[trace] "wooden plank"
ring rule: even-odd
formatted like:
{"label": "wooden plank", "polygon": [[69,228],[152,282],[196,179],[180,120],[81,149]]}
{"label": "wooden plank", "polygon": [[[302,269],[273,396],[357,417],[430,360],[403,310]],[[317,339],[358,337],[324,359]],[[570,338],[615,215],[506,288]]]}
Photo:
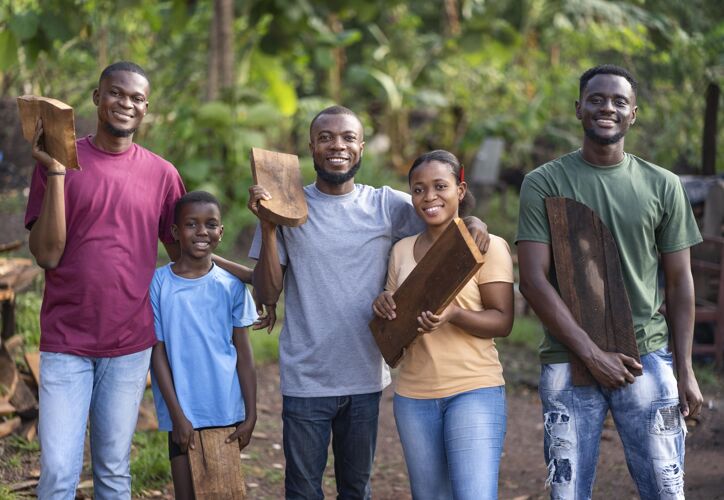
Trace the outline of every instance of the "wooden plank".
{"label": "wooden plank", "polygon": [[195,496],[197,500],[206,499],[231,500],[246,499],[246,488],[241,463],[240,450],[238,442],[225,443],[225,439],[233,432],[233,428],[213,428],[194,432],[195,449],[188,449],[189,460]]}
{"label": "wooden plank", "polygon": [[0,402],[0,416],[4,416],[9,415],[15,413],[15,408],[13,405],[8,402]]}
{"label": "wooden plank", "polygon": [[44,134],[42,138],[45,150],[54,158],[69,169],[78,169],[73,108],[58,100],[41,96],[25,95],[17,98],[19,111],[24,137],[32,143],[38,118],[42,118]]}
{"label": "wooden plank", "polygon": [[484,259],[461,219],[456,218],[437,240],[393,295],[396,306],[396,319],[390,320],[376,317],[369,323],[369,327],[385,360],[390,366],[395,367],[401,359],[404,349],[419,335],[417,317],[424,311],[431,311],[437,314],[441,313],[479,269],[483,265]]}
{"label": "wooden plank", "polygon": [[251,168],[255,184],[263,186],[272,196],[272,200],[260,200],[259,205],[259,216],[278,225],[297,227],[307,221],[308,209],[303,189],[301,173],[297,156],[255,148],[251,148]]}
{"label": "wooden plank", "polygon": [[20,417],[15,417],[11,419],[0,423],[0,439],[11,434],[21,427],[22,422]]}
{"label": "wooden plank", "polygon": [[[560,197],[552,197],[545,200],[551,232],[551,239],[556,277],[561,296],[577,322],[596,344],[603,351],[622,353],[640,361],[635,335],[630,305],[624,284],[616,242],[611,233],[595,212],[583,204],[571,199]],[[580,359],[571,352],[571,371],[574,385],[595,385],[595,380]],[[641,375],[641,370],[630,370],[635,376]]]}
{"label": "wooden plank", "polygon": [[7,403],[15,393],[19,378],[13,359],[3,345],[0,348],[0,403]]}
{"label": "wooden plank", "polygon": [[19,379],[14,393],[11,397],[9,402],[16,408],[16,413],[25,419],[33,419],[38,417],[38,402],[35,396],[26,383],[20,378]]}
{"label": "wooden plank", "polygon": [[39,387],[40,383],[40,354],[37,350],[33,352],[27,352],[24,354],[24,358],[28,367],[29,368],[37,386]]}
{"label": "wooden plank", "polygon": [[17,429],[16,434],[24,439],[29,442],[33,441],[37,436],[37,429],[38,419],[33,419],[31,420],[24,420],[19,428]]}

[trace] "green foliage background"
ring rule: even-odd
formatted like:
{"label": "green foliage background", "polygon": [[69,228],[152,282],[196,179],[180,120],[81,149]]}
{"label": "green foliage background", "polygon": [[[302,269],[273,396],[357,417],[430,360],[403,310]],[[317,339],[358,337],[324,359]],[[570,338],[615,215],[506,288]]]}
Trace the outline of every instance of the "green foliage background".
{"label": "green foliage background", "polygon": [[[313,172],[306,152],[308,122],[319,109],[337,101],[359,112],[365,123],[368,146],[359,181],[404,186],[400,174],[418,153],[433,148],[451,149],[469,164],[484,137],[499,136],[507,142],[501,166],[526,170],[580,145],[580,129],[573,112],[579,74],[592,65],[607,62],[628,66],[641,79],[639,123],[627,139],[627,149],[667,168],[699,168],[705,90],[710,81],[721,85],[724,75],[724,3],[716,0],[640,0],[618,1],[592,0],[335,0],[235,0],[233,26],[234,85],[214,100],[206,99],[214,2],[185,0],[0,0],[0,97],[32,93],[53,96],[74,105],[77,115],[92,123],[94,110],[89,97],[102,67],[116,60],[133,60],[146,68],[152,80],[151,111],[137,139],[176,164],[190,189],[211,190],[224,201],[226,230],[236,231],[254,221],[244,206],[251,178],[247,153],[252,146],[299,153],[308,180]],[[452,17],[444,12],[446,5],[455,11]],[[724,170],[721,153],[717,170]]]}

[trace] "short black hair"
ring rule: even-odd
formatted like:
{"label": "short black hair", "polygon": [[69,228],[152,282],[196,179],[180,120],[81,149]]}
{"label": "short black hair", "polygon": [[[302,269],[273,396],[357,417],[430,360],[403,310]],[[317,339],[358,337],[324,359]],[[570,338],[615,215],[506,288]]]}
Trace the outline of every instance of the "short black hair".
{"label": "short black hair", "polygon": [[102,81],[107,78],[113,73],[121,71],[126,71],[136,73],[144,77],[148,81],[150,86],[150,81],[145,71],[138,65],[132,62],[126,61],[120,61],[112,64],[106,67],[101,73],[99,80],[99,88]]}
{"label": "short black hair", "polygon": [[174,223],[178,225],[181,211],[184,206],[197,203],[202,204],[214,204],[219,210],[221,212],[220,204],[217,198],[212,194],[205,191],[191,191],[179,198],[175,205],[174,212]]}
{"label": "short black hair", "polygon": [[582,96],[585,89],[589,81],[596,75],[605,74],[620,76],[626,79],[630,84],[635,95],[637,95],[638,82],[630,72],[624,68],[614,65],[608,64],[604,64],[589,69],[581,75],[579,83],[579,97]]}
{"label": "short black hair", "polygon": [[[428,152],[421,155],[415,159],[408,172],[408,185],[411,181],[411,177],[414,170],[424,164],[433,161],[444,163],[450,166],[453,174],[456,180],[457,185],[464,181],[464,167],[455,155],[448,151],[440,149]],[[468,215],[475,206],[476,200],[468,188],[464,197],[460,202],[458,210],[461,216]]]}
{"label": "short black hair", "polygon": [[313,127],[315,123],[321,116],[326,115],[338,115],[342,114],[352,116],[359,121],[361,125],[363,123],[357,114],[348,108],[339,105],[335,105],[326,108],[321,111],[315,115],[310,124],[309,132],[311,138],[311,132]]}

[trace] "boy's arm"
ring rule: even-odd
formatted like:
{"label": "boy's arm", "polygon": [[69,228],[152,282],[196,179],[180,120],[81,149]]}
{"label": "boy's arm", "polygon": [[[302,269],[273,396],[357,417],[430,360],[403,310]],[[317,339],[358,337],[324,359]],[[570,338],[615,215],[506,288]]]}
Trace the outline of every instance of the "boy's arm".
{"label": "boy's arm", "polygon": [[194,444],[193,427],[190,421],[186,417],[181,408],[176,395],[171,371],[169,366],[164,342],[158,341],[152,350],[151,362],[155,377],[164,400],[169,410],[173,425],[172,436],[173,441],[178,444],[184,453],[188,448],[194,449]]}
{"label": "boy's arm", "polygon": [[591,340],[589,336],[578,324],[563,300],[548,279],[551,262],[551,248],[549,244],[531,241],[518,241],[518,256],[520,276],[520,291],[551,334],[582,360],[598,383],[607,388],[618,388],[634,382],[635,377],[627,368],[631,367],[640,369],[643,367],[636,360],[623,354],[603,351]]}
{"label": "boy's arm", "polygon": [[256,395],[257,388],[256,373],[254,365],[253,353],[249,340],[248,331],[246,327],[235,327],[233,330],[233,342],[237,352],[237,372],[243,396],[245,411],[245,419],[226,440],[227,444],[238,439],[240,450],[248,445],[257,420]]}
{"label": "boy's arm", "polygon": [[33,224],[29,236],[29,248],[38,265],[45,269],[53,269],[57,267],[65,248],[66,240],[65,197],[64,191],[66,167],[50,156],[40,145],[40,138],[43,133],[42,121],[39,119],[36,125],[36,132],[33,140],[32,153],[33,158],[45,167],[47,179],[40,214]]}
{"label": "boy's arm", "polygon": [[692,366],[692,349],[694,322],[694,289],[690,263],[690,251],[688,248],[677,252],[662,253],[661,257],[665,275],[665,297],[673,342],[673,348],[681,411],[684,416],[696,417],[700,411],[703,400]]}

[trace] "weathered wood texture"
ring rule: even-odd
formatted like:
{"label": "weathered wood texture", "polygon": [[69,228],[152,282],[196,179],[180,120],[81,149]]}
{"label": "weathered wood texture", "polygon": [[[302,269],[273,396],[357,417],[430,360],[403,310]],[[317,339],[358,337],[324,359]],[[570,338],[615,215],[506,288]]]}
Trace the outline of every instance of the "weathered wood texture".
{"label": "weathered wood texture", "polygon": [[9,403],[16,390],[19,380],[18,372],[16,370],[14,361],[3,344],[0,348],[0,403]]}
{"label": "weathered wood texture", "polygon": [[259,205],[259,215],[264,219],[283,226],[296,227],[306,222],[308,215],[308,208],[304,195],[300,168],[297,156],[283,153],[269,151],[257,148],[251,148],[251,168],[255,184],[263,186],[272,196],[272,200],[260,200]]}
{"label": "weathered wood texture", "polygon": [[461,219],[456,218],[437,240],[406,279],[393,294],[396,307],[396,317],[393,321],[376,317],[368,324],[385,360],[390,366],[395,367],[401,359],[404,349],[419,335],[417,317],[424,311],[431,311],[436,314],[441,313],[449,304],[483,264],[483,257]]}
{"label": "weathered wood texture", "polygon": [[[555,197],[545,201],[550,228],[555,271],[561,297],[580,326],[603,351],[622,353],[640,361],[635,335],[630,305],[623,280],[617,246],[612,234],[595,212],[585,205],[569,198]],[[574,385],[594,385],[596,381],[579,358],[571,353],[571,366]],[[641,375],[641,370],[630,370],[635,376]]]}
{"label": "weathered wood texture", "polygon": [[40,384],[40,351],[29,351],[24,353],[24,358],[29,369],[37,386],[41,385]]}
{"label": "weathered wood texture", "polygon": [[225,439],[234,431],[229,428],[214,428],[194,432],[195,449],[189,449],[189,460],[191,468],[194,491],[197,500],[205,499],[222,500],[237,500],[246,498],[246,488],[241,463],[240,450],[238,442],[225,443]]}
{"label": "weathered wood texture", "polygon": [[36,124],[38,117],[42,119],[44,133],[42,138],[45,149],[49,154],[67,168],[78,169],[78,167],[73,109],[66,104],[55,99],[30,95],[26,95],[17,98],[23,133],[24,137],[32,143],[35,133]]}

